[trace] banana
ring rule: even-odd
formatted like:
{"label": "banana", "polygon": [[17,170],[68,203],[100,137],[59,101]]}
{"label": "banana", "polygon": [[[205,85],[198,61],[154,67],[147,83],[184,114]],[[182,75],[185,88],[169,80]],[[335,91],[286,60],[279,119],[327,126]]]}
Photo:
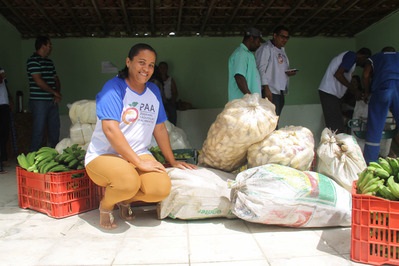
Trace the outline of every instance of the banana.
{"label": "banana", "polygon": [[399,198],[399,184],[394,181],[394,177],[392,176],[390,177],[389,177],[387,181],[387,185],[390,190],[395,197]]}
{"label": "banana", "polygon": [[65,159],[64,162],[68,164],[73,160],[75,159],[75,156],[73,154],[69,154]]}
{"label": "banana", "polygon": [[382,179],[378,179],[380,178],[374,176],[374,177],[371,178],[368,183],[364,185],[361,192],[364,193],[365,193],[366,189],[367,190],[372,186],[380,181]]}
{"label": "banana", "polygon": [[388,175],[392,175],[393,171],[392,173],[392,169],[389,163],[385,158],[381,157],[379,157],[378,160],[378,162],[384,170],[385,170],[390,174]]}
{"label": "banana", "polygon": [[392,169],[392,175],[395,176],[399,173],[399,163],[395,158],[387,157],[386,159],[390,165]]}
{"label": "banana", "polygon": [[378,168],[374,170],[374,174],[379,177],[385,179],[389,178],[391,175],[390,173],[383,169]]}
{"label": "banana", "polygon": [[53,167],[48,170],[50,172],[62,172],[69,171],[70,169],[64,165],[60,164],[57,165]]}
{"label": "banana", "polygon": [[30,166],[26,169],[30,172],[37,172],[38,170],[36,164],[34,164]]}
{"label": "banana", "polygon": [[395,197],[395,196],[387,186],[383,185],[379,187],[378,193],[384,198],[390,200],[396,200],[399,198]]}
{"label": "banana", "polygon": [[357,187],[357,192],[360,194],[362,194],[362,190],[363,191],[365,186],[373,179],[375,178],[373,172],[369,171],[366,171],[364,176],[360,182]]}
{"label": "banana", "polygon": [[372,173],[370,173],[372,172],[368,173],[366,177],[367,179],[362,185],[359,189],[360,194],[364,194],[364,191],[368,189],[371,186],[380,180],[380,178],[379,178]]}
{"label": "banana", "polygon": [[367,169],[364,170],[356,175],[358,175],[358,180],[356,182],[356,186],[357,188],[362,187],[362,186],[364,183],[366,179]]}
{"label": "banana", "polygon": [[41,168],[41,173],[47,173],[49,169],[57,165],[59,165],[59,163],[53,160],[51,161],[46,164],[45,164],[43,168]]}
{"label": "banana", "polygon": [[78,166],[79,160],[78,159],[74,159],[68,163],[68,167],[72,169],[76,168],[77,164]]}
{"label": "banana", "polygon": [[375,195],[376,193],[383,184],[383,181],[381,180],[379,180],[375,182],[366,188],[364,189],[363,194]]}
{"label": "banana", "polygon": [[53,159],[56,155],[56,154],[49,152],[43,152],[39,154],[37,154],[35,155],[35,159],[36,163],[38,163],[43,160],[48,158],[52,158]]}
{"label": "banana", "polygon": [[58,152],[55,148],[47,147],[41,147],[37,152],[36,150],[36,154],[41,154],[45,153],[58,154]]}
{"label": "banana", "polygon": [[31,152],[26,155],[26,156],[29,166],[30,166],[34,165],[35,161],[36,152]]}
{"label": "banana", "polygon": [[29,167],[30,166],[24,153],[21,153],[21,154],[17,156],[17,160],[20,167],[24,168],[26,171]]}
{"label": "banana", "polygon": [[47,156],[49,157],[45,157],[39,161],[36,160],[36,163],[35,163],[38,168],[41,169],[39,168],[45,165],[54,159],[52,158],[54,157]]}
{"label": "banana", "polygon": [[372,161],[373,162],[369,162],[369,166],[376,168],[382,168],[382,167],[379,163]]}

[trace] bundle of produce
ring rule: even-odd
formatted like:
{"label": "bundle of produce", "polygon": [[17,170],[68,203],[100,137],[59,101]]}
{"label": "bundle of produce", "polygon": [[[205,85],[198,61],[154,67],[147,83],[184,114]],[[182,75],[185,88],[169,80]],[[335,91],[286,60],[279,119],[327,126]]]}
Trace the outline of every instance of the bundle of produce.
{"label": "bundle of produce", "polygon": [[27,154],[22,153],[16,157],[19,165],[19,166],[28,171],[36,173],[61,172],[84,169],[85,150],[80,147],[76,144],[73,145],[64,149],[62,153],[59,153],[55,148],[47,147],[43,147],[35,152],[31,152]]}
{"label": "bundle of produce", "polygon": [[358,174],[359,177],[356,183],[356,190],[358,194],[363,194],[376,196],[384,198],[388,200],[399,200],[399,159],[388,157],[384,158],[379,156],[378,162],[370,162],[368,166],[364,170]]}
{"label": "bundle of produce", "polygon": [[275,113],[275,106],[269,101],[260,97],[259,94],[245,94],[243,98],[234,100],[227,103],[222,111],[217,117],[215,122],[211,125],[199,156],[199,164],[230,172],[244,165],[247,159],[246,157],[249,146],[262,140],[274,130],[277,124],[278,117]]}
{"label": "bundle of produce", "polygon": [[171,179],[172,187],[169,196],[160,203],[159,214],[159,220],[168,217],[175,219],[201,219],[221,217],[230,218],[237,218],[231,213],[230,190],[227,184],[227,180],[236,178],[234,174],[229,173],[214,169],[202,167],[193,170],[174,168],[168,168],[168,174]]}
{"label": "bundle of produce", "polygon": [[327,128],[325,128],[322,133],[319,145],[317,149],[317,159],[316,172],[323,174],[333,179],[344,188],[350,192],[354,181],[358,179],[358,173],[362,172],[367,166],[361,150],[354,137],[345,133],[336,134]]}
{"label": "bundle of produce", "polygon": [[263,140],[250,146],[248,150],[247,159],[249,168],[271,163],[289,166],[296,169],[304,171],[305,170],[310,170],[311,165],[314,158],[314,140],[312,132],[307,128],[299,126],[288,126],[274,131]]}
{"label": "bundle of produce", "polygon": [[80,100],[73,103],[69,108],[69,116],[71,120],[72,124],[78,123],[78,122],[82,124],[95,124],[97,120],[96,109],[96,104],[95,100],[89,100],[83,99],[85,100]]}
{"label": "bundle of produce", "polygon": [[331,179],[321,174],[310,171],[302,171],[286,166],[275,164],[267,164],[265,165],[256,167],[245,170],[237,175],[235,181],[228,182],[232,190],[232,212],[238,217],[249,222],[264,224],[285,226],[290,227],[316,227],[339,226],[351,226],[351,194]]}

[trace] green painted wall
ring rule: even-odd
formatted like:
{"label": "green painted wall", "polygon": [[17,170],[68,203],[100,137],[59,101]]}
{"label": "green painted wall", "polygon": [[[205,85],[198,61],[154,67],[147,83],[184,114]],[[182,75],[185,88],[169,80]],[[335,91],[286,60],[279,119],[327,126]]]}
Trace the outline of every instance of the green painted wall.
{"label": "green painted wall", "polygon": [[399,50],[399,37],[398,33],[399,17],[399,12],[395,12],[397,13],[392,14],[381,21],[371,26],[356,36],[356,45],[359,47],[365,44],[371,49],[373,53],[379,52],[383,47],[388,46],[394,46],[398,52]]}
{"label": "green painted wall", "polygon": [[[64,98],[61,111],[64,115],[68,110],[66,104],[82,99],[94,99],[96,94],[105,82],[115,74],[101,74],[101,61],[110,61],[120,69],[124,66],[125,59],[131,46],[138,42],[145,42],[151,44],[158,52],[158,61],[167,61],[170,66],[170,73],[176,80],[181,99],[192,103],[195,108],[221,108],[227,101],[227,62],[230,55],[243,39],[239,37],[213,38],[203,37],[166,37],[164,38],[88,38],[52,39],[53,45],[53,52],[51,57],[54,61],[61,80]],[[398,46],[399,39],[391,33],[396,29],[391,25],[398,25],[399,19],[399,14],[395,14],[380,23],[374,25],[354,38],[291,38],[286,48],[290,61],[290,65],[300,70],[297,75],[290,80],[290,92],[286,100],[287,105],[319,104],[317,89],[320,81],[329,62],[334,55],[346,50],[355,50],[363,46],[368,46],[374,51],[388,44]],[[5,42],[0,43],[1,54],[0,63],[6,70],[8,74],[10,87],[14,94],[16,90],[24,90],[25,103],[28,99],[28,88],[25,67],[26,59],[34,52],[34,39],[21,39],[17,30],[0,16],[0,28]]]}

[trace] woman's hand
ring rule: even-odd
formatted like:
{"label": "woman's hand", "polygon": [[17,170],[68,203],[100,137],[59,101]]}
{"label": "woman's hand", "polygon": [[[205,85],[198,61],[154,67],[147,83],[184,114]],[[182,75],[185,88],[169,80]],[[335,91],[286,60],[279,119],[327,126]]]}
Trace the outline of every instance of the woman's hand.
{"label": "woman's hand", "polygon": [[176,160],[172,163],[170,163],[172,167],[175,167],[181,169],[197,169],[197,166],[193,164],[187,163],[183,161],[180,161]]}
{"label": "woman's hand", "polygon": [[146,160],[144,159],[139,161],[141,162],[137,163],[136,167],[141,170],[147,172],[166,172],[166,170],[164,166],[159,162],[155,160]]}

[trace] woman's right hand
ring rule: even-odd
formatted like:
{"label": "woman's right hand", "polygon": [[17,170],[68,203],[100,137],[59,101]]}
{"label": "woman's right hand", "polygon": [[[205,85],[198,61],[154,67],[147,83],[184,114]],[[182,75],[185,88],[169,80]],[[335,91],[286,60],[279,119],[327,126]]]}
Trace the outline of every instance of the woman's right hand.
{"label": "woman's right hand", "polygon": [[137,163],[136,167],[143,171],[149,172],[153,171],[158,172],[166,172],[166,168],[160,162],[153,160],[146,160],[141,159],[140,162]]}

